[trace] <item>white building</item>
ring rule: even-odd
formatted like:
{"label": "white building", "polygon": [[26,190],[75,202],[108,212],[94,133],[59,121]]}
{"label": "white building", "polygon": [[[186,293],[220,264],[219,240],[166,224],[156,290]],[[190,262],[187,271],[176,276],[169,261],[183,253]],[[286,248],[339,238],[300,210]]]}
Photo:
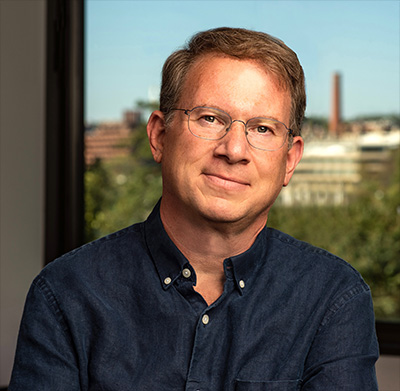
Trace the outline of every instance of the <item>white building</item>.
{"label": "white building", "polygon": [[296,170],[289,186],[282,190],[278,203],[285,205],[342,205],[347,203],[351,195],[364,178],[383,180],[390,177],[390,168],[392,160],[392,151],[400,147],[400,130],[394,130],[390,132],[378,131],[356,136],[350,134],[340,139],[330,139],[306,142],[303,158]]}

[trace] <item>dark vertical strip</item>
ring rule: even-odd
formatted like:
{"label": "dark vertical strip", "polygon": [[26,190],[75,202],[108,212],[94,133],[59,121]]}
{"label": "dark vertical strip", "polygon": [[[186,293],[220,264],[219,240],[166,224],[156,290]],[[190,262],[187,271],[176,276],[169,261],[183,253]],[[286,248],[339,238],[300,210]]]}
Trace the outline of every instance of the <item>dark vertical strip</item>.
{"label": "dark vertical strip", "polygon": [[400,322],[394,322],[376,321],[376,328],[380,349],[381,354],[389,355],[393,355],[400,356]]}
{"label": "dark vertical strip", "polygon": [[83,63],[84,58],[83,31],[84,9],[83,0],[50,0],[46,3],[48,8],[47,21],[47,37],[46,122],[46,192],[45,263],[78,246],[83,243],[84,212],[83,189],[84,156],[83,133],[83,76],[84,72]]}

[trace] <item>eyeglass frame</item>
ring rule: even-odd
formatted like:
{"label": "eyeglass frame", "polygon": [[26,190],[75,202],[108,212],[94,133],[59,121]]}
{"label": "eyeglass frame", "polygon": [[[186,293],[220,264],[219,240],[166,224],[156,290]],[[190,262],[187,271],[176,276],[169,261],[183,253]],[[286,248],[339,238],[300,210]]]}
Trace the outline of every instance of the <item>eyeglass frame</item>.
{"label": "eyeglass frame", "polygon": [[[191,134],[196,137],[202,139],[211,141],[215,141],[220,140],[225,137],[231,128],[234,122],[241,122],[245,127],[245,131],[246,139],[250,146],[259,150],[272,152],[281,149],[284,145],[288,137],[294,137],[294,131],[286,126],[286,124],[282,122],[272,118],[264,117],[258,117],[250,118],[246,123],[242,120],[238,119],[233,120],[230,114],[220,109],[214,107],[202,106],[197,106],[191,109],[173,108],[172,107],[171,111],[175,110],[184,112],[184,114],[188,116],[188,128]],[[215,110],[223,113],[227,115],[231,122],[222,136],[218,138],[212,139],[205,137],[200,136],[195,134],[190,128],[190,113],[199,108],[200,108]],[[255,146],[249,141],[248,137],[247,124],[251,121],[258,118],[261,118],[272,121],[277,122],[283,125],[287,131],[285,137],[281,146],[275,149],[268,149],[262,148]]]}

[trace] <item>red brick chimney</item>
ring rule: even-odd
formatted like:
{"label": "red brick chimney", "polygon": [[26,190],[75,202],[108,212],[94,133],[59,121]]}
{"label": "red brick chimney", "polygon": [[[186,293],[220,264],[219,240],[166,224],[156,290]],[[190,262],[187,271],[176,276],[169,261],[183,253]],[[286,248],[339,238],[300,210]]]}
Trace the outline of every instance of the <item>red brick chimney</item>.
{"label": "red brick chimney", "polygon": [[341,118],[341,77],[339,73],[333,73],[333,82],[332,99],[331,112],[329,124],[329,128],[330,134],[334,136],[338,136],[340,132]]}

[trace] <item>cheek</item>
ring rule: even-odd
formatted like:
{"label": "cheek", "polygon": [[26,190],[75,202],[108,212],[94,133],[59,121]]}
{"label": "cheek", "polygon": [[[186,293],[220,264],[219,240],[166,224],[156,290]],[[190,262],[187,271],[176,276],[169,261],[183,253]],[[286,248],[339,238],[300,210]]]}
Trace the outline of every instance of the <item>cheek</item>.
{"label": "cheek", "polygon": [[185,180],[183,177],[188,167],[192,164],[195,157],[196,150],[187,139],[184,134],[178,135],[176,131],[172,131],[165,139],[163,158],[161,163],[163,176],[167,180],[177,182]]}
{"label": "cheek", "polygon": [[165,147],[165,154],[169,164],[172,164],[177,169],[183,170],[198,166],[212,155],[213,146],[212,142],[200,139],[192,135],[189,131],[184,131],[183,129],[180,131],[173,130],[169,136],[172,136],[166,138]]}
{"label": "cheek", "polygon": [[265,189],[273,189],[277,188],[279,189],[283,186],[286,174],[286,158],[281,155],[279,156],[268,156],[260,162],[258,162],[258,175],[261,185]]}

